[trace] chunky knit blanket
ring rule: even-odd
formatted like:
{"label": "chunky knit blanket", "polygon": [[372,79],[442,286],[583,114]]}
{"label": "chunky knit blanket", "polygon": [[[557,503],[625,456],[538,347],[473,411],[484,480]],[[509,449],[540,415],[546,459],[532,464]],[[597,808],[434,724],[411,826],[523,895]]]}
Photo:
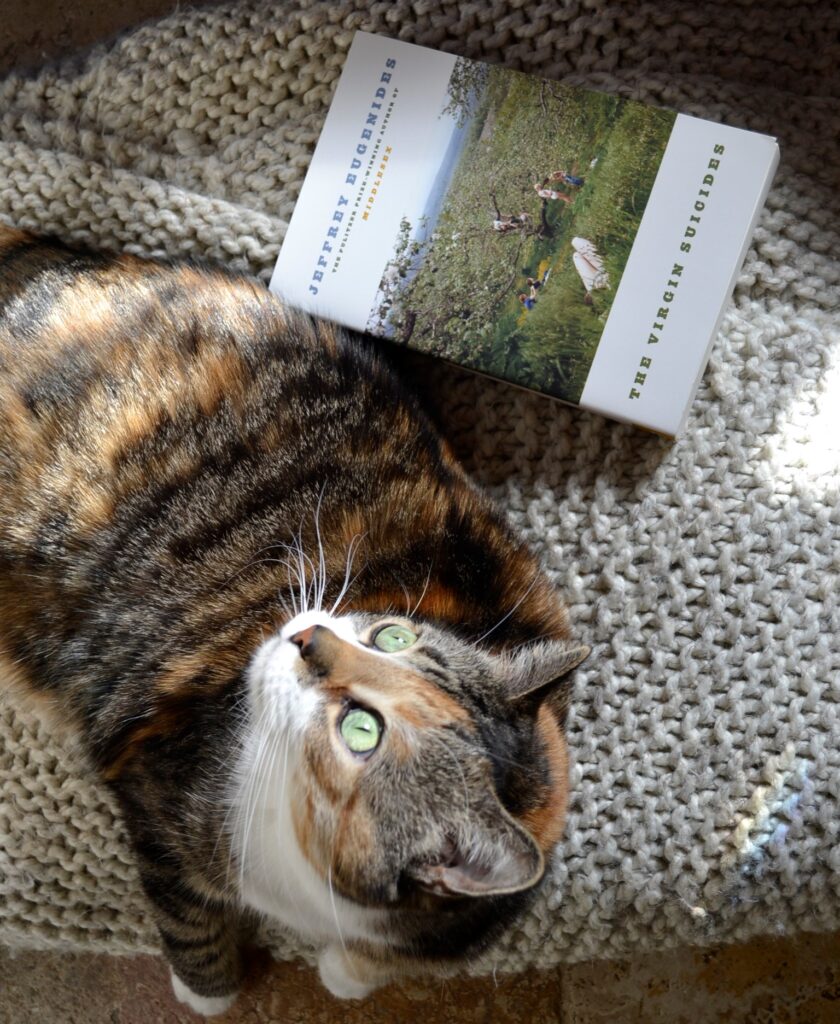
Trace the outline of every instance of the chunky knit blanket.
{"label": "chunky knit blanket", "polygon": [[[840,926],[840,503],[840,199],[840,11],[833,3],[729,0],[708,3],[509,0],[481,3],[287,0],[184,10],[77,59],[0,85],[0,219],[94,247],[212,260],[268,279],[354,30],[361,28],[778,135],[783,159],[683,437],[675,443],[448,368],[434,368],[427,383],[456,446],[537,549],[569,600],[575,631],[595,648],[577,676],[577,701],[570,725],[574,794],[568,828],[543,894],[526,920],[477,969],[514,969],[689,943],[739,940],[758,933],[830,929]],[[0,703],[0,941],[16,946],[132,951],[155,949],[155,935],[114,803],[74,747],[4,696]],[[293,939],[270,934],[277,955],[301,953]]]}

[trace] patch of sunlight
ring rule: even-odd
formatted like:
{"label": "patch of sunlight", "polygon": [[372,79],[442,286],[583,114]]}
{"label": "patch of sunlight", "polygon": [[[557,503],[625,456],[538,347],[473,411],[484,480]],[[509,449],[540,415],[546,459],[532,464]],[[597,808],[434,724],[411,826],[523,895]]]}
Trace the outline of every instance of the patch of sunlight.
{"label": "patch of sunlight", "polygon": [[778,477],[800,484],[805,484],[815,492],[825,493],[840,486],[840,358],[836,358],[834,363],[814,390],[794,401],[787,420],[777,436],[768,442],[770,461]]}

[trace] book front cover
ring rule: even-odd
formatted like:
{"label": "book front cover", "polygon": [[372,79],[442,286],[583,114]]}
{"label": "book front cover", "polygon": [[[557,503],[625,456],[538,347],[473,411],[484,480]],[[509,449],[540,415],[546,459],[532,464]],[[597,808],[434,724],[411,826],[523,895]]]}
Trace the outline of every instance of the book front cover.
{"label": "book front cover", "polygon": [[773,139],[365,33],[357,33],[272,277],[271,288],[293,306],[552,396],[675,435],[697,386],[723,306],[733,286],[778,154]]}

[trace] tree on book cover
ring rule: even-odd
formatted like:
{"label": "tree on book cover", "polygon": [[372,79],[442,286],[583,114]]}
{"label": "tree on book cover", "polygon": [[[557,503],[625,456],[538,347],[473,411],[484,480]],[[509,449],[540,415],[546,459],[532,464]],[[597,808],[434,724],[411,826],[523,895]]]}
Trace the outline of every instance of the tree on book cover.
{"label": "tree on book cover", "polygon": [[455,63],[441,117],[452,121],[452,140],[421,216],[413,223],[403,218],[368,321],[368,330],[461,364],[578,403],[675,120],[675,113],[461,59]]}

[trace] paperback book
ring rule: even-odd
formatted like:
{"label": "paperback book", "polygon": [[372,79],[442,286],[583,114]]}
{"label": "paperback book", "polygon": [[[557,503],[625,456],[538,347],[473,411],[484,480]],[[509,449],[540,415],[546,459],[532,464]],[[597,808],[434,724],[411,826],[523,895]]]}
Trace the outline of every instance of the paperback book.
{"label": "paperback book", "polygon": [[361,32],[355,36],[269,286],[290,304],[348,326],[620,420],[675,437],[682,428],[779,159],[774,138]]}

